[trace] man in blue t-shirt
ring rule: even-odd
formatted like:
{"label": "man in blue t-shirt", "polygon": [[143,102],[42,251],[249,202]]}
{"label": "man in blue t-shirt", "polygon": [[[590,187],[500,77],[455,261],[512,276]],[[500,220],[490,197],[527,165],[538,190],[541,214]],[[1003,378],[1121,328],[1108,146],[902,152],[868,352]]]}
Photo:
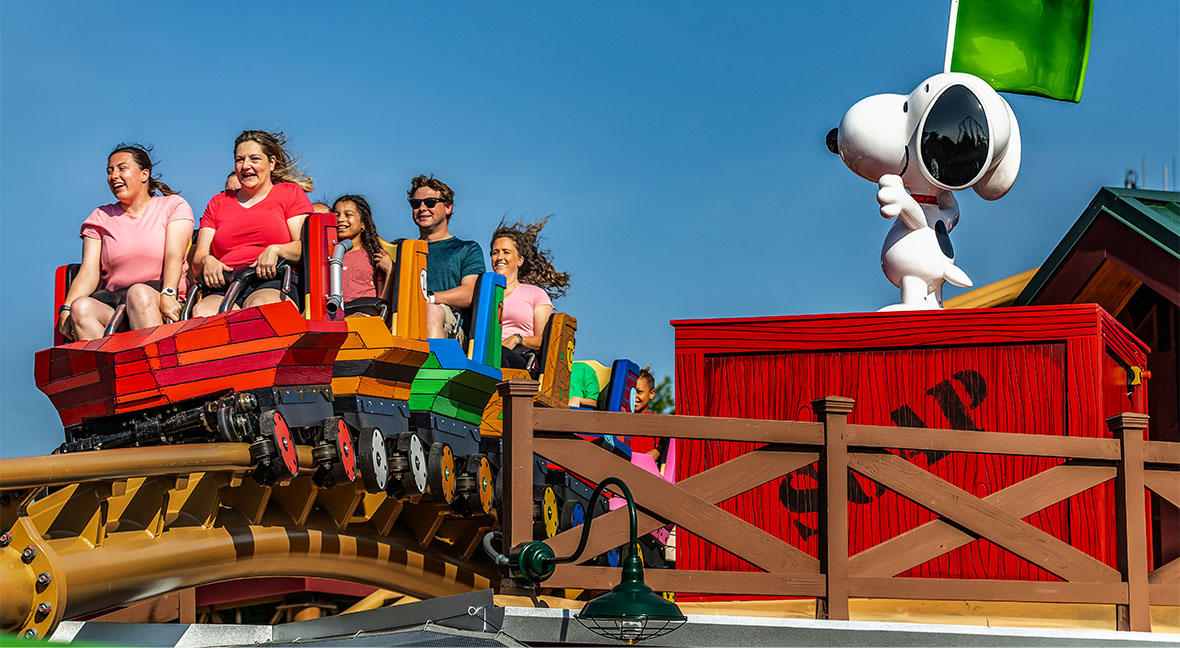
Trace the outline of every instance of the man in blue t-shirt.
{"label": "man in blue t-shirt", "polygon": [[461,321],[469,322],[476,281],[486,270],[482,249],[476,242],[458,239],[449,233],[449,223],[453,209],[454,192],[448,185],[432,176],[420,175],[412,179],[408,195],[414,221],[420,232],[420,239],[428,242],[427,273],[427,314],[428,336],[433,338],[458,337],[462,340]]}

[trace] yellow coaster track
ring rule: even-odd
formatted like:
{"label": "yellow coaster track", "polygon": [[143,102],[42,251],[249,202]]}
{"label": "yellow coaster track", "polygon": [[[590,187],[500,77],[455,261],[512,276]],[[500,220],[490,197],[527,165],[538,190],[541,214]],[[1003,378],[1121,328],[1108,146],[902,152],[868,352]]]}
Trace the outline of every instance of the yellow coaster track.
{"label": "yellow coaster track", "polygon": [[489,588],[497,570],[476,551],[484,533],[498,524],[493,516],[459,516],[425,496],[398,499],[384,493],[367,493],[358,481],[323,490],[310,481],[315,468],[309,447],[299,447],[300,477],[267,488],[250,479],[251,462],[247,444],[226,443],[122,449],[0,460],[0,630],[30,637],[47,637],[62,620],[184,588],[233,579],[278,576],[320,577],[365,584],[425,598]]}

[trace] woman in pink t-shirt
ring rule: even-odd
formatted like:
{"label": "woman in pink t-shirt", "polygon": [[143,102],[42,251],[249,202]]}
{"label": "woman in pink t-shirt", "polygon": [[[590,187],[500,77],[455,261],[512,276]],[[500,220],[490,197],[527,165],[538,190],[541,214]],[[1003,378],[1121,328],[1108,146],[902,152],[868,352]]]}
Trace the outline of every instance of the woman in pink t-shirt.
{"label": "woman in pink t-shirt", "polygon": [[492,270],[506,277],[506,285],[502,316],[502,366],[534,369],[526,357],[540,350],[545,326],[554,310],[550,296],[557,297],[563,296],[569,285],[569,274],[557,271],[553,266],[550,253],[538,247],[539,234],[549,218],[530,224],[517,223],[511,226],[500,225],[493,235],[491,245]]}
{"label": "woman in pink t-shirt", "polygon": [[365,198],[359,195],[345,195],[335,200],[332,210],[337,216],[337,231],[339,240],[350,240],[354,246],[344,255],[342,273],[342,291],[345,304],[353,300],[364,297],[380,297],[389,302],[393,284],[388,278],[392,270],[392,259],[382,246],[372,215],[371,208]]}
{"label": "woman in pink t-shirt", "polygon": [[248,288],[234,307],[250,307],[290,299],[280,291],[281,280],[276,267],[281,258],[293,264],[301,259],[300,229],[313,208],[305,192],[313,190],[312,180],[299,172],[285,148],[286,140],[282,133],[248,130],[242,132],[235,141],[235,173],[241,185],[240,190],[217,193],[209,202],[201,219],[193,265],[206,286],[202,299],[193,308],[194,315],[209,315],[217,312],[224,296],[228,275],[247,267],[255,268],[262,281]]}
{"label": "woman in pink t-shirt", "polygon": [[121,145],[108,156],[107,179],[109,188],[118,202],[96,208],[85,221],[81,230],[83,249],[81,266],[60,309],[58,328],[65,337],[76,340],[91,340],[102,336],[119,302],[126,301],[129,327],[135,329],[159,325],[166,319],[177,320],[180,314],[179,296],[184,290],[184,262],[193,227],[193,213],[187,202],[152,173],[153,164],[148,150],[138,145]]}

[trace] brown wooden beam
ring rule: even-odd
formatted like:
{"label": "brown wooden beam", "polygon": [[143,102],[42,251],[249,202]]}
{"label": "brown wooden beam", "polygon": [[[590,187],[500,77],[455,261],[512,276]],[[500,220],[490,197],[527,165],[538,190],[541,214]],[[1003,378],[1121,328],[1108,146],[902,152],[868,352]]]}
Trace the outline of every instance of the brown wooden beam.
{"label": "brown wooden beam", "polygon": [[[974,541],[976,537],[941,519],[935,519],[854,555],[850,560],[850,571],[858,577],[888,577],[893,576]],[[1016,518],[1024,518],[1055,503],[1114,478],[1115,467],[1064,464],[1040,473],[985,497],[984,501],[999,507]]]}
{"label": "brown wooden beam", "polygon": [[[818,597],[825,595],[825,578],[818,574],[804,574],[691,570],[652,570],[644,570],[644,582],[655,591],[728,595],[758,595]],[[609,589],[621,582],[621,569],[617,568],[584,566],[560,565],[545,583],[545,587],[584,589]]]}
{"label": "brown wooden beam", "polygon": [[[538,389],[538,383],[530,380],[513,380],[497,384],[497,390],[503,400],[504,413],[503,452],[502,477],[503,481],[503,505],[501,511],[503,516],[504,548],[510,548],[533,539],[532,501],[534,440],[533,429],[534,412],[533,399]],[[559,411],[540,409],[539,411]]]}
{"label": "brown wooden beam", "polygon": [[849,583],[848,579],[849,537],[847,500],[848,496],[848,451],[847,442],[849,430],[847,418],[854,405],[854,399],[830,396],[812,401],[812,407],[823,426],[824,445],[819,462],[819,499],[820,503],[818,527],[820,531],[818,547],[820,570],[826,577],[826,595],[817,599],[815,618],[845,620],[849,618]]}
{"label": "brown wooden beam", "polygon": [[1180,473],[1172,471],[1149,470],[1144,472],[1144,481],[1146,487],[1174,506],[1180,507]]}
{"label": "brown wooden beam", "polygon": [[1113,439],[1055,436],[1048,435],[958,430],[952,431],[922,428],[852,425],[849,430],[848,445],[855,447],[910,449],[1029,456],[1062,457],[1116,461],[1119,457],[1119,443]]}
{"label": "brown wooden beam", "polygon": [[1125,413],[1107,419],[1107,424],[1116,439],[1121,441],[1122,452],[1116,477],[1115,506],[1119,567],[1123,578],[1128,586],[1128,602],[1116,608],[1116,623],[1119,630],[1151,632],[1147,524],[1145,506],[1144,457],[1143,437],[1149,418],[1146,414]]}
{"label": "brown wooden beam", "polygon": [[851,577],[849,591],[851,596],[871,598],[924,599],[947,600],[1114,604],[1127,601],[1127,587],[1125,583],[1097,583],[1041,582],[971,579],[883,578]]}
{"label": "brown wooden beam", "polygon": [[822,444],[822,426],[818,423],[669,415],[651,415],[635,417],[625,413],[620,413],[537,408],[534,412],[534,428],[539,432],[559,432],[563,434],[617,434],[620,429],[626,429],[626,433],[633,436],[664,437],[686,439],[724,439],[728,441],[814,445]]}
{"label": "brown wooden beam", "polygon": [[[816,461],[819,453],[793,452],[781,448],[763,447],[701,472],[678,483],[678,487],[712,504],[717,504]],[[626,508],[621,508],[594,518],[592,530],[586,549],[578,564],[589,560],[619,545],[618,538],[623,537],[629,532],[629,519]],[[572,554],[580,540],[582,527],[575,527],[545,541],[558,557]],[[666,524],[665,520],[658,519],[644,512],[640,501],[637,516],[638,535],[647,534]]]}
{"label": "brown wooden beam", "polygon": [[986,502],[893,454],[850,454],[849,462],[853,469],[879,482],[903,496],[974,533],[979,535],[1064,579],[1074,582],[1117,582],[1121,580],[1118,572],[1087,554],[1005,512],[993,504]]}
{"label": "brown wooden beam", "polygon": [[637,502],[642,502],[643,507],[767,571],[787,569],[803,572],[818,571],[817,562],[805,553],[776,537],[692,494],[587,441],[576,438],[536,438],[534,444],[536,453],[594,483],[611,476],[619,477],[626,482]]}

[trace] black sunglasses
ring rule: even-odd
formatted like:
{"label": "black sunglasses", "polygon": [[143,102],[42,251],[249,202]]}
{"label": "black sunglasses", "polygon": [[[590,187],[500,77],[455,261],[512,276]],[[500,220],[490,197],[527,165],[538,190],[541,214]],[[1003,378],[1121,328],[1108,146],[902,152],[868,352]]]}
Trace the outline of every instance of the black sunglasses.
{"label": "black sunglasses", "polygon": [[427,208],[434,208],[439,202],[445,203],[446,201],[441,198],[427,198],[423,199],[409,199],[409,203],[413,209],[418,209],[424,202]]}

